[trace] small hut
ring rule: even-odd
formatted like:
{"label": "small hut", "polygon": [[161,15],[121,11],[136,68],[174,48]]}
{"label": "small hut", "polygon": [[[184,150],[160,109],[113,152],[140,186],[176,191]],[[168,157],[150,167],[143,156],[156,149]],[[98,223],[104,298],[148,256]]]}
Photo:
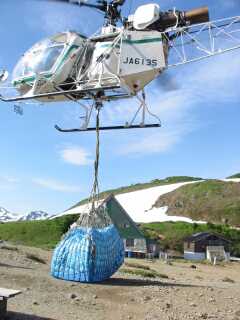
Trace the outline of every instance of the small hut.
{"label": "small hut", "polygon": [[207,259],[211,261],[215,259],[220,260],[230,260],[230,242],[222,236],[217,234],[206,232],[200,232],[202,233],[197,233],[184,239],[184,259],[191,260],[203,260]]}

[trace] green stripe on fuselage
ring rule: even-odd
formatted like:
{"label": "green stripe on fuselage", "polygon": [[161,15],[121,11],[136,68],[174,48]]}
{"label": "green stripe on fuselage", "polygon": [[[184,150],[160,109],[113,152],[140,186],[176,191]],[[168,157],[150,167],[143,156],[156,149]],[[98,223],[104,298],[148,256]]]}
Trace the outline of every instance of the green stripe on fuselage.
{"label": "green stripe on fuselage", "polygon": [[[36,76],[34,75],[30,76],[22,77],[21,79],[13,81],[13,85],[15,86],[26,83],[26,84],[30,84],[36,80]],[[79,48],[79,46],[75,45],[73,45],[69,47],[61,60],[58,65],[55,71],[55,73],[57,72],[64,62],[68,57],[74,48],[75,49]],[[47,73],[49,74],[43,74],[43,78],[44,77],[48,79],[52,77],[54,75],[51,73]]]}
{"label": "green stripe on fuselage", "polygon": [[157,38],[142,39],[138,40],[131,40],[125,39],[124,38],[123,43],[134,44],[141,44],[155,42],[162,42],[162,38],[159,37]]}
{"label": "green stripe on fuselage", "polygon": [[[19,84],[25,84],[23,83],[29,84],[35,81],[36,77],[35,75],[32,76],[24,77],[21,79],[13,81],[13,85],[15,86]],[[43,77],[47,78],[47,79],[52,77],[53,74],[52,73],[50,74],[44,74]]]}
{"label": "green stripe on fuselage", "polygon": [[[162,42],[162,38],[158,37],[156,38],[152,38],[136,40],[124,39],[123,38],[123,43],[132,44],[140,44],[156,42]],[[106,44],[107,43],[100,45],[100,48],[106,48],[113,47],[113,44],[108,44],[110,43]],[[116,47],[120,48],[120,45],[116,45]]]}

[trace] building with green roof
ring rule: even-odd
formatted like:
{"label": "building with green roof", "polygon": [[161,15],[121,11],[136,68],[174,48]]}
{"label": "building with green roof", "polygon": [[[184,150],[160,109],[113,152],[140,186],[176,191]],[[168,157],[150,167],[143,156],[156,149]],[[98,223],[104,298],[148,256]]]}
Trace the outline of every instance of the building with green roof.
{"label": "building with green roof", "polygon": [[112,222],[118,230],[120,235],[123,239],[126,253],[129,252],[136,256],[144,256],[148,253],[152,253],[156,256],[159,252],[160,248],[157,242],[149,241],[140,230],[136,224],[131,218],[125,210],[114,196],[115,195],[110,195],[102,202],[100,206],[104,206]]}

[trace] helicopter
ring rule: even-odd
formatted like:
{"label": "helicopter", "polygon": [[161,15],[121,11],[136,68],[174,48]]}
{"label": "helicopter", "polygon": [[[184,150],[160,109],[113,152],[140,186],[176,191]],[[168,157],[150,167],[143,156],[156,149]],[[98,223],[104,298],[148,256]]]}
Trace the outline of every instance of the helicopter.
{"label": "helicopter", "polygon": [[[80,104],[84,111],[83,122],[79,128],[66,130],[56,125],[56,129],[62,132],[71,132],[92,131],[96,128],[89,125],[94,108],[99,109],[107,102],[132,98],[136,98],[139,105],[134,117],[128,122],[121,126],[107,126],[98,128],[102,130],[111,130],[160,127],[161,123],[159,118],[151,113],[147,105],[145,89],[156,78],[161,77],[168,68],[202,60],[220,54],[234,50],[240,49],[240,16],[231,17],[214,21],[210,21],[208,6],[186,11],[182,11],[175,8],[168,11],[162,11],[159,4],[152,3],[139,6],[134,13],[122,18],[121,9],[127,0],[113,0],[109,2],[105,0],[99,0],[95,3],[89,3],[85,0],[50,0],[48,1],[62,2],[80,7],[84,6],[98,10],[104,14],[104,22],[100,31],[90,37],[86,37],[80,33],[73,31],[61,32],[37,43],[22,56],[13,71],[11,83],[19,94],[10,98],[0,94],[0,100],[7,102],[23,102],[33,100],[43,103],[65,101],[72,101]],[[156,117],[157,123],[146,124],[146,113]],[[8,77],[8,71],[4,70],[0,74],[0,82],[6,82]],[[141,123],[134,124],[139,114],[141,115]],[[85,101],[91,101],[91,106],[87,105]]]}

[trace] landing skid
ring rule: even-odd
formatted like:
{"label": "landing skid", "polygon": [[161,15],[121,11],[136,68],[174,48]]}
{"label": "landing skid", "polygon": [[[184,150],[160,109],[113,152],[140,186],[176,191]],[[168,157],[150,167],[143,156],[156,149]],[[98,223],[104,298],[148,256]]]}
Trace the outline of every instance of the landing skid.
{"label": "landing skid", "polygon": [[[98,127],[98,130],[101,131],[119,130],[136,129],[157,128],[161,127],[161,121],[157,116],[150,112],[147,106],[146,101],[146,97],[144,91],[142,91],[142,96],[136,95],[136,97],[139,101],[140,105],[130,122],[126,122],[125,125],[110,126],[106,126]],[[84,121],[83,125],[78,128],[64,129],[57,125],[55,125],[55,129],[63,133],[85,132],[90,131],[96,131],[97,127],[88,127],[94,106],[96,110],[100,110],[103,106],[103,100],[101,96],[97,98],[93,99],[93,103],[90,109],[86,106],[77,101],[85,110],[85,116],[81,117]],[[148,124],[145,123],[146,113],[150,114],[153,117],[158,121],[158,123]],[[141,113],[142,121],[138,124],[134,124],[135,121],[139,113]]]}
{"label": "landing skid", "polygon": [[[99,127],[99,131],[115,130],[134,129],[138,129],[153,128],[160,127],[162,126],[158,123],[154,124],[150,124],[136,125],[116,126],[109,126]],[[55,129],[59,131],[59,132],[66,133],[83,132],[92,131],[96,131],[96,127],[92,127],[84,129],[78,128],[80,129],[63,129],[57,125],[55,125]]]}

